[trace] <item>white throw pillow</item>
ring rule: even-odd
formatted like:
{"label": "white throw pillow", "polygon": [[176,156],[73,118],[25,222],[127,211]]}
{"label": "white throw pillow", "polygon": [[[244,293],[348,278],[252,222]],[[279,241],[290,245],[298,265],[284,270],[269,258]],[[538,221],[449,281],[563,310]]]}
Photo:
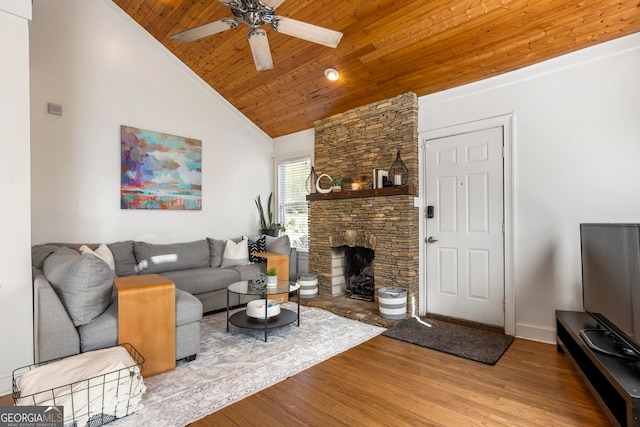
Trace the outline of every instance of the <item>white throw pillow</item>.
{"label": "white throw pillow", "polygon": [[249,264],[248,240],[244,239],[237,243],[231,240],[227,240],[226,242],[221,265],[221,268],[225,268],[240,265],[245,265]]}
{"label": "white throw pillow", "polygon": [[91,249],[86,245],[82,245],[79,250],[82,255],[89,254],[94,255],[102,260],[108,264],[111,270],[115,271],[115,265],[113,255],[107,245],[103,243],[98,246],[95,251]]}

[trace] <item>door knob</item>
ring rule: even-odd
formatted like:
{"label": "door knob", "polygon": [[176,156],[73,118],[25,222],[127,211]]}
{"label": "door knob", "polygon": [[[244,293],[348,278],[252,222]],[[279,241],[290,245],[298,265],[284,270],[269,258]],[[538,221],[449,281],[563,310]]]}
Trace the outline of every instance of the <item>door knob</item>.
{"label": "door knob", "polygon": [[433,238],[433,236],[429,236],[427,240],[425,240],[429,243],[434,243],[438,241],[438,240]]}

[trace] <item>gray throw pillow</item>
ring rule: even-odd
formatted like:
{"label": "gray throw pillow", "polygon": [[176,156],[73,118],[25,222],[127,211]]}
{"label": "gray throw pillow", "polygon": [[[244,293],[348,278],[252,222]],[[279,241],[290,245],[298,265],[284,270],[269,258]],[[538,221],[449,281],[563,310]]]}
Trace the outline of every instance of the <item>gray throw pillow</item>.
{"label": "gray throw pillow", "polygon": [[57,248],[57,246],[47,245],[34,245],[31,250],[32,256],[32,267],[41,270],[43,267],[44,262],[48,256],[52,254]]}
{"label": "gray throw pillow", "polygon": [[129,240],[130,241],[124,241],[112,243],[107,245],[113,256],[115,265],[116,275],[120,277],[136,275],[137,274],[136,267],[136,260],[133,247],[133,241]]}
{"label": "gray throw pillow", "polygon": [[210,267],[220,267],[222,262],[223,255],[225,247],[225,240],[220,240],[209,238],[207,238],[209,244],[210,254]]}
{"label": "gray throw pillow", "polygon": [[209,244],[206,239],[197,241],[184,243],[166,244],[151,244],[143,242],[134,242],[134,252],[139,268],[139,274],[151,274],[195,268],[209,267],[210,257]]}
{"label": "gray throw pillow", "polygon": [[286,255],[290,255],[290,241],[288,235],[284,235],[276,238],[271,236],[265,235],[266,239],[266,248],[267,252],[272,252]]}
{"label": "gray throw pillow", "polygon": [[43,273],[57,294],[75,326],[78,327],[90,323],[106,310],[111,300],[113,281],[113,273],[108,264],[94,255],[81,255],[77,252],[67,247],[59,247],[45,259],[43,266]]}

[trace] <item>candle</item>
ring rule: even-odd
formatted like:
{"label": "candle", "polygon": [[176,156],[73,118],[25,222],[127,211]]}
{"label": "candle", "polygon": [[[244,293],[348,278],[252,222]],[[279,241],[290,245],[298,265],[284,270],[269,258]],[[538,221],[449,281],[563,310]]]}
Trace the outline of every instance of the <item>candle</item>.
{"label": "candle", "polygon": [[394,177],[394,184],[395,186],[399,186],[402,185],[402,176],[400,174],[396,174]]}
{"label": "candle", "polygon": [[362,189],[362,185],[359,183],[352,183],[351,187],[352,191],[357,191]]}

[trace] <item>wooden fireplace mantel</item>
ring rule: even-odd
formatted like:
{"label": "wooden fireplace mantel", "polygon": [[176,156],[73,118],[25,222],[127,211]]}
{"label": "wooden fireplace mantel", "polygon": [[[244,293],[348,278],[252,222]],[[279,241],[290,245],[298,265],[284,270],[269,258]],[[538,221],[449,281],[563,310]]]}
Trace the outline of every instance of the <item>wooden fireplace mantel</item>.
{"label": "wooden fireplace mantel", "polygon": [[319,193],[311,194],[306,196],[306,201],[330,200],[356,198],[379,197],[387,196],[416,195],[415,186],[391,186],[393,187],[388,187],[376,189],[350,190],[337,192],[325,193]]}

